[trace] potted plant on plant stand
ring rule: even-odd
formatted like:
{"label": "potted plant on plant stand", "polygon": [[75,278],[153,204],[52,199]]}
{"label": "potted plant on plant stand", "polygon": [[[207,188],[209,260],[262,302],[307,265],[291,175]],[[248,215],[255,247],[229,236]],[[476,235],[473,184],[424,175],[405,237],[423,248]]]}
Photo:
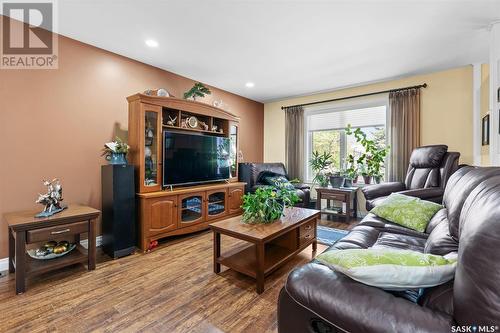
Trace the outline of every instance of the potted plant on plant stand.
{"label": "potted plant on plant stand", "polygon": [[271,223],[279,219],[283,216],[285,207],[291,207],[300,200],[295,190],[282,185],[275,186],[277,187],[267,186],[258,188],[254,193],[249,193],[243,196],[243,206],[242,204],[243,214],[242,221],[251,224],[266,224]]}
{"label": "potted plant on plant stand", "polygon": [[311,168],[315,175],[313,179],[313,184],[318,183],[322,187],[328,186],[329,178],[327,171],[328,167],[332,164],[331,157],[332,159],[332,154],[327,152],[320,153],[319,151],[313,151],[312,156],[309,161]]}

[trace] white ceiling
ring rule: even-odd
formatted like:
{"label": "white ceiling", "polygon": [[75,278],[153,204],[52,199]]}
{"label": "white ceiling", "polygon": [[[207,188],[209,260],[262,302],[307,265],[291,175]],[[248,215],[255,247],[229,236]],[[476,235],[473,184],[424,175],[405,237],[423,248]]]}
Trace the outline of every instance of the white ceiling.
{"label": "white ceiling", "polygon": [[[381,1],[354,0],[346,1],[277,0],[257,1],[226,0],[172,1],[149,0],[145,1],[124,0],[120,1],[58,0],[59,32],[72,38],[206,83],[258,101],[266,101],[432,71],[479,62],[486,62],[488,58],[488,26],[492,21],[500,19],[500,0],[447,1],[405,0]],[[157,40],[160,47],[153,49],[144,45],[147,38]],[[254,88],[244,87],[247,81],[255,82]]]}

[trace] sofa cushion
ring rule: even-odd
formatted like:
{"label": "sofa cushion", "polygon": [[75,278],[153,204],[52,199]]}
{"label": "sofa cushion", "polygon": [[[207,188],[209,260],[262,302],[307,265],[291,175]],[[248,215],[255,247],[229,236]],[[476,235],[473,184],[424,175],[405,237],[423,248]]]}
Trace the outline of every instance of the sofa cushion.
{"label": "sofa cushion", "polygon": [[424,252],[439,255],[445,255],[449,253],[458,251],[458,242],[452,238],[449,232],[449,222],[445,219],[435,227],[430,234],[425,244]]}
{"label": "sofa cushion", "polygon": [[[500,295],[499,291],[500,271],[500,210],[500,175],[483,181],[472,191],[464,203],[460,216],[459,245],[459,264],[457,268],[453,290],[454,295],[454,317],[459,325],[468,325],[479,324],[500,326]],[[482,177],[483,171],[479,169],[470,172],[478,177]]]}
{"label": "sofa cushion", "polygon": [[425,288],[423,293],[418,300],[418,304],[424,307],[450,315],[453,315],[453,280],[446,283],[435,287]]}
{"label": "sofa cushion", "polygon": [[315,259],[336,271],[340,272],[359,282],[389,290],[404,290],[408,289],[430,287],[442,284],[449,281],[453,278],[457,262],[456,257],[456,253],[445,256],[426,254],[415,251],[386,248],[372,248],[368,249],[360,249],[329,251],[318,255]]}
{"label": "sofa cushion", "polygon": [[426,239],[407,235],[398,234],[387,232],[381,232],[377,240],[371,248],[378,249],[388,248],[397,249],[405,249],[420,252],[424,252],[424,248],[426,243]]}
{"label": "sofa cushion", "polygon": [[450,234],[455,240],[459,240],[459,220],[463,205],[469,195],[480,183],[489,178],[500,175],[500,168],[494,167],[482,167],[480,168],[467,166],[459,169],[450,177],[444,193],[443,204],[448,209],[448,217]]}
{"label": "sofa cushion", "polygon": [[433,202],[422,200],[418,198],[395,193],[393,193],[383,202],[375,207],[371,212],[376,215],[390,221],[408,228],[421,232],[425,231],[427,225],[436,212],[440,210],[442,206]]}
{"label": "sofa cushion", "polygon": [[415,168],[438,168],[441,164],[442,160],[448,149],[448,146],[444,145],[429,145],[416,148],[411,153],[409,164]]}

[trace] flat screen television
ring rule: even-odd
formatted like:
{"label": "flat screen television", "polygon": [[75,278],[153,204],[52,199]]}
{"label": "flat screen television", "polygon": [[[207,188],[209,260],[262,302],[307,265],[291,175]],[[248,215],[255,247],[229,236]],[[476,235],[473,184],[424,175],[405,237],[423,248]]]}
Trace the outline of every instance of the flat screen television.
{"label": "flat screen television", "polygon": [[169,131],[163,131],[164,142],[163,161],[163,186],[184,185],[225,180],[230,178],[230,162],[229,153],[230,143],[229,138],[197,134],[180,133]]}

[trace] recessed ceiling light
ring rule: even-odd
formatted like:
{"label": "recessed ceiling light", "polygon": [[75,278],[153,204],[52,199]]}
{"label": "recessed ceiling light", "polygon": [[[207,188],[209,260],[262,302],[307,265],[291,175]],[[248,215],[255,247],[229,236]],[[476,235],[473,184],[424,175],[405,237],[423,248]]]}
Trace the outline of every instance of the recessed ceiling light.
{"label": "recessed ceiling light", "polygon": [[159,46],[157,45],[159,45],[157,41],[150,39],[149,39],[145,41],[145,44],[148,46],[154,48]]}
{"label": "recessed ceiling light", "polygon": [[253,88],[255,84],[252,82],[248,82],[244,85],[248,88]]}

